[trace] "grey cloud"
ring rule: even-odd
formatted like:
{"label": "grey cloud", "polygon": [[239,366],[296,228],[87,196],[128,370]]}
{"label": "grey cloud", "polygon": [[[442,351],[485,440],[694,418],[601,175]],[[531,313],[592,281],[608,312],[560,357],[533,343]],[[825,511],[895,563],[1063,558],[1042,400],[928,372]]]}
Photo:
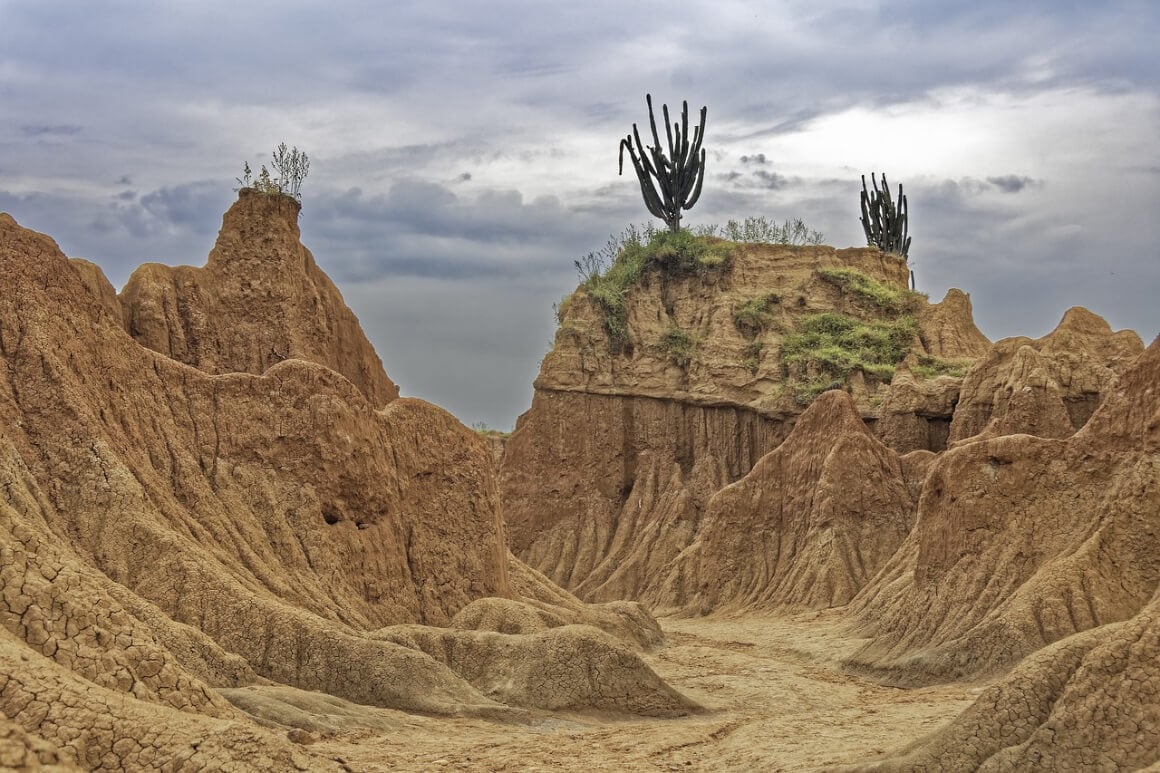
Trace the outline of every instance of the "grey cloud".
{"label": "grey cloud", "polygon": [[47,138],[72,136],[78,134],[84,130],[80,125],[65,124],[59,125],[25,125],[20,127],[23,135],[30,137]]}
{"label": "grey cloud", "polygon": [[763,153],[758,153],[756,154],[739,156],[742,164],[752,164],[763,165],[768,163],[767,156]]}
{"label": "grey cloud", "polygon": [[757,170],[752,174],[760,183],[764,187],[771,190],[779,190],[784,188],[789,182],[787,178],[783,175],[765,170]]}
{"label": "grey cloud", "polygon": [[220,183],[209,181],[197,181],[154,190],[138,197],[134,191],[126,191],[112,197],[111,202],[90,222],[97,231],[107,232],[122,229],[138,239],[178,230],[198,235],[209,235],[215,231],[215,225],[229,200],[229,193]]}
{"label": "grey cloud", "polygon": [[575,257],[591,249],[594,236],[623,223],[614,212],[577,205],[567,206],[551,195],[527,201],[518,191],[486,189],[471,197],[457,195],[445,185],[417,180],[407,180],[394,184],[386,194],[368,194],[356,188],[341,192],[318,191],[307,201],[302,220],[303,239],[328,260],[338,279],[365,281],[387,276],[474,278],[567,274]]}
{"label": "grey cloud", "polygon": [[1016,193],[1021,191],[1028,186],[1036,185],[1040,183],[1033,178],[1025,176],[1011,175],[1005,175],[1001,176],[992,176],[986,178],[987,182],[995,186],[1003,193]]}

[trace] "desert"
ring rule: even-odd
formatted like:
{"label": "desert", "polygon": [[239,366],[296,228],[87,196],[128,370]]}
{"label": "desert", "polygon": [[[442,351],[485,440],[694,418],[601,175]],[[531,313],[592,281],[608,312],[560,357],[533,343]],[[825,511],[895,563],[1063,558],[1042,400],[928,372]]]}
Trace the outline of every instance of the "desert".
{"label": "desert", "polygon": [[[905,258],[879,249],[702,240],[718,253],[645,253],[616,328],[593,277],[561,304],[554,344],[542,362],[532,403],[509,438],[488,438],[427,401],[401,395],[338,289],[302,243],[295,197],[243,187],[202,268],[141,264],[118,294],[95,263],[67,257],[53,240],[0,213],[0,768],[22,770],[1135,770],[1160,763],[1160,348],[1080,307],[1068,309],[1048,336],[990,341],[974,326],[969,296],[953,289],[937,304],[910,289]],[[813,338],[876,330],[897,349],[890,364],[856,363],[835,377]]]}

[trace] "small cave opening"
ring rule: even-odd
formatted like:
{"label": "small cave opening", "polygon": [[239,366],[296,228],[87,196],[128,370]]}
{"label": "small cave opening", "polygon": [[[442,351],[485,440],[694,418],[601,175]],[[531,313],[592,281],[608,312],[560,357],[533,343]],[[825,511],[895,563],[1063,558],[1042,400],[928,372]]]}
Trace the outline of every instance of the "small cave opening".
{"label": "small cave opening", "polygon": [[323,511],[323,520],[328,525],[335,525],[341,520],[340,516],[334,511],[326,510],[328,511]]}

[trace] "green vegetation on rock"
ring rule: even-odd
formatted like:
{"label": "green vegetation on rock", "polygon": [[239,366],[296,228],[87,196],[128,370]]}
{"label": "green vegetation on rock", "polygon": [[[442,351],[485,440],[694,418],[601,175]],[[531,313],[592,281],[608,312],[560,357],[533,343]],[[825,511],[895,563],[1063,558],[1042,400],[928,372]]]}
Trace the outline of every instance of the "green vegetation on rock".
{"label": "green vegetation on rock", "polygon": [[965,375],[974,361],[969,360],[944,360],[936,357],[925,355],[919,355],[917,364],[910,368],[912,374],[921,379],[929,379],[944,375],[961,378]]}
{"label": "green vegetation on rock", "polygon": [[923,294],[903,288],[894,287],[878,281],[855,269],[849,268],[840,268],[836,269],[820,269],[817,274],[824,280],[871,303],[884,310],[894,312],[913,310],[921,299],[926,298]]}
{"label": "green vegetation on rock", "polygon": [[692,356],[696,346],[696,342],[693,337],[679,327],[673,326],[666,331],[660,342],[661,349],[675,364],[682,368],[686,368],[692,360]]}
{"label": "green vegetation on rock", "polygon": [[605,328],[614,347],[618,347],[629,340],[626,300],[627,294],[650,266],[657,266],[665,276],[681,276],[712,271],[727,266],[732,257],[734,245],[711,237],[695,235],[684,229],[676,232],[631,226],[617,236],[612,236],[606,246],[574,262],[584,290],[604,311]]}
{"label": "green vegetation on rock", "polygon": [[906,357],[917,330],[917,322],[908,314],[891,321],[866,322],[844,314],[829,312],[801,318],[798,330],[784,337],[781,349],[781,361],[785,377],[796,382],[795,397],[799,403],[809,402],[819,393],[832,386],[840,386],[855,368],[871,378],[886,381],[893,376],[895,366]]}
{"label": "green vegetation on rock", "polygon": [[771,310],[782,301],[777,294],[768,293],[744,302],[735,308],[733,314],[733,321],[736,328],[744,334],[750,337],[754,337],[769,327],[773,321]]}
{"label": "green vegetation on rock", "polygon": [[753,340],[746,346],[741,364],[752,373],[756,373],[760,363],[760,358],[765,344],[759,340]]}

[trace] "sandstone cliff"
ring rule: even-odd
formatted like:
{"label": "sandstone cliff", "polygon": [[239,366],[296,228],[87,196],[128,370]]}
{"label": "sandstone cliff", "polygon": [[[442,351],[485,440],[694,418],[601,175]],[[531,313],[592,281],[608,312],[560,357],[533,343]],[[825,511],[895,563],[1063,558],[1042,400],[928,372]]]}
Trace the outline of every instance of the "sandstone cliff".
{"label": "sandstone cliff", "polygon": [[[228,216],[209,269],[159,286],[182,289],[153,296],[149,278],[166,272],[146,269],[119,301],[94,265],[66,259],[53,241],[0,214],[0,605],[0,752],[9,759],[105,770],[195,767],[222,769],[331,769],[338,766],[249,721],[228,699],[271,717],[300,691],[320,691],[341,700],[412,711],[521,716],[520,706],[560,705],[675,714],[697,709],[658,680],[633,652],[571,622],[605,627],[635,647],[646,643],[655,624],[638,608],[591,608],[522,569],[507,553],[490,448],[442,410],[418,400],[398,398],[354,321],[301,245],[288,245],[295,209],[244,195]],[[547,631],[518,642],[479,631],[495,619],[461,620],[455,640],[469,642],[472,655],[451,660],[372,634],[384,626],[449,623],[465,607],[496,596],[545,610]],[[234,331],[267,330],[300,348],[275,365]],[[482,674],[499,682],[519,669],[530,669],[533,688],[484,695]],[[264,325],[262,305],[302,300],[299,290],[317,295],[305,319],[285,310]],[[278,277],[259,287],[251,263],[268,258]],[[635,675],[631,694],[613,691],[603,675]],[[550,655],[574,640],[583,656],[568,664]],[[173,315],[149,317],[150,297]],[[125,322],[152,342],[147,348],[128,335]],[[521,592],[513,591],[509,565],[520,578]],[[158,329],[132,323],[165,319]],[[587,668],[591,678],[576,680],[575,668]],[[257,238],[270,252],[251,249]],[[323,332],[344,340],[327,344]]]}
{"label": "sandstone cliff", "polygon": [[[727,266],[678,275],[653,266],[626,295],[627,342],[612,341],[602,306],[582,287],[566,302],[554,348],[543,360],[531,408],[521,419],[505,450],[501,481],[511,545],[516,554],[553,580],[591,600],[630,598],[669,603],[685,595],[675,592],[670,565],[705,529],[705,513],[713,494],[741,478],[786,438],[804,407],[848,365],[827,360],[826,339],[834,327],[897,349],[893,363],[855,367],[837,382],[854,400],[849,409],[896,451],[945,449],[961,379],[931,371],[960,368],[986,352],[989,344],[972,322],[968,297],[957,290],[935,305],[907,289],[908,271],[902,259],[871,249],[738,245]],[[788,358],[790,345],[820,350]],[[760,514],[746,517],[775,533]],[[862,583],[869,569],[863,565],[853,573]],[[818,437],[807,442],[821,445],[840,439]],[[752,588],[770,604],[777,597]],[[847,590],[835,591],[832,599],[848,598]],[[821,603],[822,590],[808,602]]]}

